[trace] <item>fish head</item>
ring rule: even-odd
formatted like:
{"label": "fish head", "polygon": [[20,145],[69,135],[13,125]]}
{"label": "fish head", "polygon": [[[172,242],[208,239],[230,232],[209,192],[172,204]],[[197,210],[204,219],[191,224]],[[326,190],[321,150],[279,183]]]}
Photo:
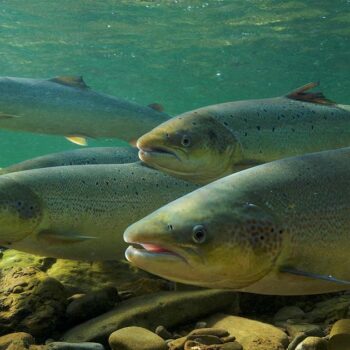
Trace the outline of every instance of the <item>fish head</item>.
{"label": "fish head", "polygon": [[157,275],[178,282],[211,288],[228,288],[238,290],[254,283],[264,277],[273,269],[281,248],[281,231],[272,214],[267,210],[254,204],[231,200],[222,200],[225,195],[225,189],[218,193],[210,193],[202,188],[161,208],[139,221],[128,227],[124,234],[124,240],[131,245],[126,252],[126,259],[140,268]]}
{"label": "fish head", "polygon": [[238,159],[241,151],[241,146],[231,131],[224,125],[207,112],[194,112],[196,111],[183,114],[161,124],[140,138],[137,142],[137,147],[140,149],[139,154],[140,159],[149,165],[157,169],[179,178],[199,184],[207,183],[231,173],[233,165]]}
{"label": "fish head", "polygon": [[20,184],[10,177],[3,175],[0,178],[0,244],[9,247],[11,244],[19,241],[31,234],[38,225],[42,216],[42,208],[40,200],[37,195],[26,186]]}

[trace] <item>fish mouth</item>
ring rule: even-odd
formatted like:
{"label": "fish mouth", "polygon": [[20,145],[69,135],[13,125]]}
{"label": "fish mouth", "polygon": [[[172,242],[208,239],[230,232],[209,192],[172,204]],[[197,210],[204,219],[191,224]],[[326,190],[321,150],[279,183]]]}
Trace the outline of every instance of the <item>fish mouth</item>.
{"label": "fish mouth", "polygon": [[124,236],[124,241],[130,245],[125,252],[125,256],[128,261],[139,265],[138,262],[151,259],[151,260],[182,261],[187,263],[187,260],[178,252],[176,248],[170,247],[162,243],[148,242],[141,242],[134,240],[126,233]]}
{"label": "fish mouth", "polygon": [[174,151],[163,146],[146,147],[142,147],[138,142],[137,146],[139,149],[139,157],[142,161],[146,162],[153,159],[162,158],[171,158],[173,161],[174,157],[176,160],[181,161],[179,157]]}

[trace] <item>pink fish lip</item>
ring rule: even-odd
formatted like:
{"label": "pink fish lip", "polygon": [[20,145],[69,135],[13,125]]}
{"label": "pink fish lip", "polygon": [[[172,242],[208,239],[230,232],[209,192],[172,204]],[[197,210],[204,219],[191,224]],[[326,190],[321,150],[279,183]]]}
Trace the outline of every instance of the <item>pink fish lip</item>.
{"label": "pink fish lip", "polygon": [[136,251],[144,256],[154,257],[161,256],[175,257],[178,258],[187,263],[187,261],[184,256],[183,256],[171,249],[162,245],[161,245],[154,243],[150,243],[130,242],[126,242],[130,244],[129,248],[134,250],[135,251]]}
{"label": "pink fish lip", "polygon": [[145,253],[158,254],[168,254],[172,255],[179,256],[178,254],[171,250],[160,245],[152,243],[145,243],[133,242],[129,242],[133,247],[133,248],[138,250],[141,251],[145,251]]}

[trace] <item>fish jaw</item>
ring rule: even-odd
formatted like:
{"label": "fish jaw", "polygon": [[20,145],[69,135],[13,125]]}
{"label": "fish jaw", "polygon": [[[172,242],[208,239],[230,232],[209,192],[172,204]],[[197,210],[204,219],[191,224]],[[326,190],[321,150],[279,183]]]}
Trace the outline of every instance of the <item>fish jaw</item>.
{"label": "fish jaw", "polygon": [[[187,269],[188,270],[190,266],[182,251],[181,250],[169,245],[163,243],[157,243],[149,237],[142,238],[143,234],[139,234],[134,231],[134,228],[132,224],[124,233],[124,241],[130,245],[125,252],[125,257],[129,262],[150,273],[153,273],[164,278],[168,278],[180,282],[185,282],[184,280],[176,278],[176,274],[172,274],[171,272]],[[144,243],[144,242],[152,241],[152,243]]]}

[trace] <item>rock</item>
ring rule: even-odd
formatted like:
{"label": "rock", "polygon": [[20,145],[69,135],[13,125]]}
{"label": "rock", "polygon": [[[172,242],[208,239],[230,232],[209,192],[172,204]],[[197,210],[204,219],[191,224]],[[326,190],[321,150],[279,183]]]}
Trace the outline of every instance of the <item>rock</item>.
{"label": "rock", "polygon": [[227,337],[230,335],[228,331],[224,329],[212,328],[203,328],[199,329],[195,329],[189,333],[188,337],[195,336],[210,335],[215,336],[220,338],[223,337]]}
{"label": "rock", "polygon": [[156,334],[165,340],[171,339],[172,338],[172,334],[163,326],[162,327],[161,325],[157,327],[155,331]]}
{"label": "rock", "polygon": [[337,320],[349,316],[350,299],[350,295],[345,294],[340,296],[320,302],[316,304],[313,310],[305,314],[307,321],[311,323],[316,322],[322,322],[328,319],[332,319]]}
{"label": "rock", "polygon": [[[136,295],[140,295],[166,289],[167,282],[158,278],[151,278],[149,274],[137,269],[126,263],[117,261],[93,262],[86,262],[69,260],[57,259],[56,263],[47,271],[48,275],[60,281],[71,294],[82,293],[89,293],[97,291],[107,287],[113,287],[119,290],[132,290]],[[145,281],[149,281],[147,286]]]}
{"label": "rock", "polygon": [[348,350],[350,347],[350,319],[341,319],[343,320],[338,320],[333,326],[330,333],[329,340],[329,350]]}
{"label": "rock", "polygon": [[92,341],[103,341],[114,331],[122,327],[135,326],[143,327],[150,330],[154,330],[161,323],[165,328],[170,328],[180,324],[187,324],[205,316],[230,307],[232,303],[237,303],[237,293],[225,290],[212,290],[182,291],[184,292],[161,292],[142,296],[127,300],[119,303],[117,307],[103,315],[97,317],[73,328],[63,335],[62,340],[71,342]]}
{"label": "rock", "polygon": [[105,287],[104,289],[87,294],[80,297],[72,301],[68,306],[66,310],[66,315],[70,322],[76,323],[84,321],[100,315],[114,307],[116,302],[120,300],[116,289],[112,287]]}
{"label": "rock", "polygon": [[222,341],[219,337],[211,335],[188,335],[187,338],[187,340],[192,340],[201,344],[208,345],[220,344],[224,343]]}
{"label": "rock", "polygon": [[50,342],[46,347],[47,350],[104,350],[104,346],[102,344],[89,342],[77,343],[57,342]]}
{"label": "rock", "polygon": [[184,345],[183,349],[186,350],[193,350],[191,349],[200,350],[204,350],[204,347],[198,342],[191,340],[187,340]]}
{"label": "rock", "polygon": [[309,336],[307,334],[303,332],[298,332],[290,343],[287,349],[288,350],[295,350],[297,346]]}
{"label": "rock", "polygon": [[47,276],[47,274],[33,267],[27,267],[25,268],[14,268],[7,270],[0,280],[0,331],[2,334],[13,331],[24,331],[29,333],[36,337],[47,336],[57,328],[64,314],[66,303],[66,294],[63,286],[56,280]]}
{"label": "rock", "polygon": [[202,321],[196,323],[194,328],[196,329],[205,328],[207,327],[207,323]]}
{"label": "rock", "polygon": [[274,318],[274,322],[277,323],[285,321],[292,319],[295,320],[302,320],[305,314],[304,311],[300,308],[296,306],[286,306],[282,308],[275,314]]}
{"label": "rock", "polygon": [[144,328],[138,327],[133,326],[120,329],[112,333],[109,338],[109,344],[112,350],[167,350],[167,346],[164,340],[160,337],[154,333]]}
{"label": "rock", "polygon": [[169,350],[183,350],[185,344],[187,340],[187,336],[183,337],[181,337],[177,339],[173,340],[172,341],[167,343],[168,347]]}
{"label": "rock", "polygon": [[29,346],[35,343],[35,342],[34,338],[30,334],[22,332],[16,332],[18,333],[13,333],[5,335],[0,337],[0,350],[5,350],[11,343],[15,342],[19,343],[19,342],[23,344],[23,346],[29,348]]}
{"label": "rock", "polygon": [[244,350],[284,350],[289,343],[287,335],[282,331],[272,325],[240,317],[221,314],[218,314],[211,317],[207,320],[208,326],[216,328],[226,329],[231,334],[235,336],[238,342],[242,345]]}
{"label": "rock", "polygon": [[286,326],[287,333],[293,338],[299,333],[304,333],[308,335],[309,336],[323,337],[324,336],[324,332],[320,326],[318,325],[311,324],[305,323],[298,323],[294,324],[292,323],[287,323]]}
{"label": "rock", "polygon": [[[328,342],[324,339],[317,337],[307,337],[305,340],[296,347],[296,350],[327,350],[328,348]],[[338,349],[336,350],[340,350],[342,349]]]}
{"label": "rock", "polygon": [[46,345],[30,345],[29,348],[29,350],[47,350],[47,349]]}
{"label": "rock", "polygon": [[224,344],[206,345],[196,341],[191,340],[187,340],[182,349],[187,350],[243,350],[243,347],[237,342],[229,342]]}
{"label": "rock", "polygon": [[220,350],[243,350],[243,348],[241,344],[236,341],[232,342],[225,343],[221,346]]}
{"label": "rock", "polygon": [[57,260],[53,258],[48,258],[40,256],[30,254],[11,249],[7,249],[9,250],[4,251],[1,259],[0,260],[0,271],[6,271],[13,268],[18,267],[35,267],[43,271],[45,271]]}

